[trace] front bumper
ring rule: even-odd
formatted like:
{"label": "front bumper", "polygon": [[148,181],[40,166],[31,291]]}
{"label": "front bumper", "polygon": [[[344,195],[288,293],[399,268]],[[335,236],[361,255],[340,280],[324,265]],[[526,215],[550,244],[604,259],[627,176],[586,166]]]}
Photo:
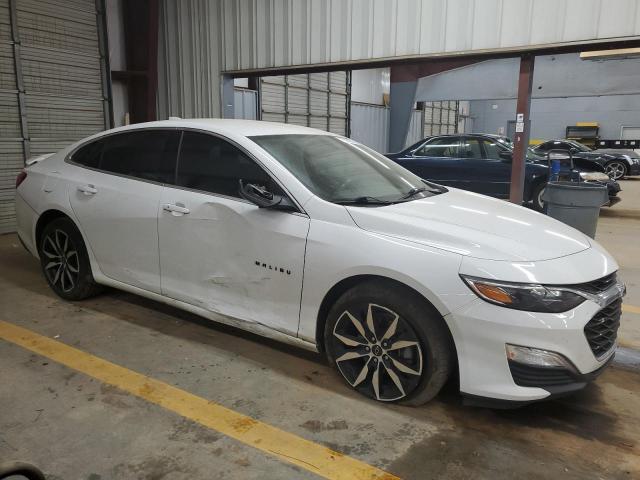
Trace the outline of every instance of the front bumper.
{"label": "front bumper", "polygon": [[[523,404],[579,390],[601,373],[612,358],[615,351],[615,337],[610,349],[596,358],[585,333],[585,327],[604,307],[588,299],[572,310],[557,314],[518,311],[490,304],[478,298],[458,311],[450,313],[447,319],[455,332],[454,337],[458,353],[460,376],[460,389],[463,395],[473,398],[486,398],[519,404]],[[576,369],[572,372],[565,369],[516,365],[508,360],[505,350],[505,344],[519,345],[556,352],[567,358]]]}
{"label": "front bumper", "polygon": [[628,175],[631,176],[633,176],[640,175],[640,163],[632,163],[629,167],[628,171]]}

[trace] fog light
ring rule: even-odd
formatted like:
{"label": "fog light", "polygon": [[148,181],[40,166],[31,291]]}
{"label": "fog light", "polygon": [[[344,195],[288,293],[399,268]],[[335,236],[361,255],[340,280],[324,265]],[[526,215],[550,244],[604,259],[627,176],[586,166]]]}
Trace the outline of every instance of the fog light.
{"label": "fog light", "polygon": [[506,344],[506,352],[508,360],[519,363],[539,367],[559,367],[568,369],[574,372],[578,372],[573,365],[566,357],[558,353],[541,349]]}

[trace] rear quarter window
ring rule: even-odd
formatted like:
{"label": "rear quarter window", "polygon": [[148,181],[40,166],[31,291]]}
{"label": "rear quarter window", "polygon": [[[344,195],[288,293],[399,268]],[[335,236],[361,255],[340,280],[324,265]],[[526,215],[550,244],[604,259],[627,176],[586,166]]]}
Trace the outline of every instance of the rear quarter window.
{"label": "rear quarter window", "polygon": [[80,165],[91,168],[99,168],[100,160],[104,144],[104,140],[97,140],[83,146],[77,150],[72,154],[71,161]]}
{"label": "rear quarter window", "polygon": [[174,183],[177,150],[181,132],[176,131],[156,130],[143,130],[113,135],[105,138],[105,142],[99,166],[100,170],[111,173],[164,183]]}

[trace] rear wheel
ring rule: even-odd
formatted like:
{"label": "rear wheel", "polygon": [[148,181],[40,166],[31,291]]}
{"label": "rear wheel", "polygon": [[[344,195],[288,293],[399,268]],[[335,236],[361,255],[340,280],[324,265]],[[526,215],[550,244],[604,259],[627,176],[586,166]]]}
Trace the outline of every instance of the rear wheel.
{"label": "rear wheel", "polygon": [[544,202],[542,198],[546,188],[546,182],[542,182],[535,186],[533,190],[532,199],[534,209],[542,213],[544,209]]}
{"label": "rear wheel", "polygon": [[72,221],[67,218],[57,218],[45,226],[40,241],[39,254],[44,275],[49,285],[57,295],[67,300],[81,300],[97,294],[102,289],[94,281],[88,256],[84,242],[80,233]]}
{"label": "rear wheel", "polygon": [[622,178],[627,175],[627,167],[624,162],[617,160],[608,162],[605,166],[605,172],[611,179],[617,180]]}
{"label": "rear wheel", "polygon": [[325,344],[328,357],[349,385],[362,394],[379,401],[420,405],[432,399],[440,390],[448,378],[453,364],[453,350],[448,331],[439,314],[421,297],[396,285],[373,280],[359,285],[344,293],[330,310],[325,329]]}

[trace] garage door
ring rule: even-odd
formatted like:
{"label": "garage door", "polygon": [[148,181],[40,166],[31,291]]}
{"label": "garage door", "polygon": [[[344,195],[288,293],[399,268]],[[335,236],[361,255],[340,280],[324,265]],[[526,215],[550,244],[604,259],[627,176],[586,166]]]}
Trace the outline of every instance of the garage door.
{"label": "garage door", "polygon": [[435,102],[425,102],[424,109],[424,136],[451,134],[457,133],[459,101],[437,101]]}
{"label": "garage door", "polygon": [[79,139],[102,130],[109,125],[107,91],[102,74],[104,62],[100,53],[102,43],[97,26],[103,22],[96,8],[102,2],[93,0],[0,0],[0,234],[15,230],[14,185],[16,175],[29,157],[56,151]]}
{"label": "garage door", "polygon": [[349,77],[349,72],[331,72],[329,73],[319,73],[292,75],[262,77],[260,85],[261,119],[267,121],[296,124],[349,136],[348,107],[350,98]]}

